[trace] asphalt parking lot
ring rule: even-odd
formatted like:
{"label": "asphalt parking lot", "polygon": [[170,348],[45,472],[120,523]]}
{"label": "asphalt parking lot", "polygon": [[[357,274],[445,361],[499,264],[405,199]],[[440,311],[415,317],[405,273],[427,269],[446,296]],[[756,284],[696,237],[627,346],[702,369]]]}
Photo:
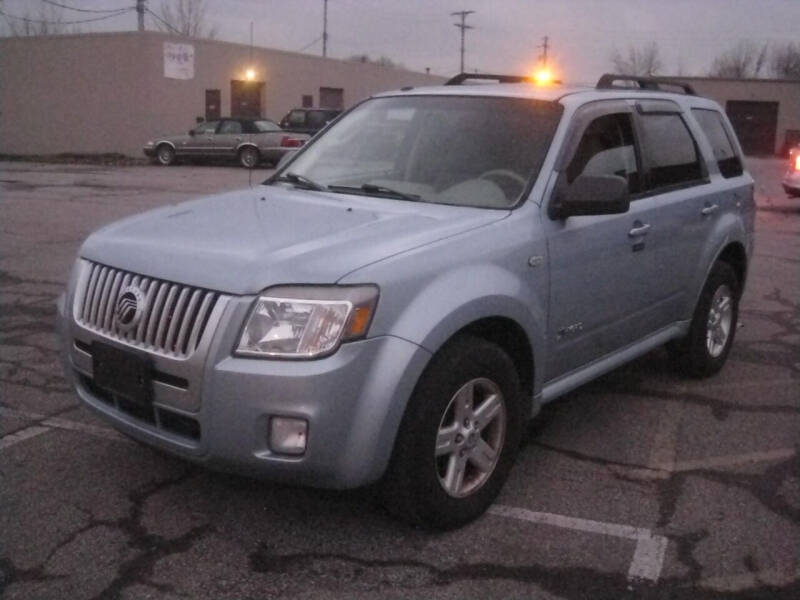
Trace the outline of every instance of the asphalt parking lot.
{"label": "asphalt parking lot", "polygon": [[[64,286],[80,242],[91,230],[122,216],[207,193],[248,186],[248,172],[226,167],[115,167],[0,163],[0,596],[7,599],[173,598],[537,598],[798,599],[800,590],[800,200],[787,200],[779,184],[783,161],[755,158],[748,164],[757,181],[758,203],[756,253],[742,304],[740,329],[727,365],[718,376],[702,381],[684,379],[670,369],[665,353],[659,350],[574,392],[548,408],[533,425],[507,485],[488,514],[467,527],[443,534],[412,529],[388,517],[376,502],[374,491],[329,492],[280,486],[207,471],[130,442],[82,408],[63,380],[54,330],[55,299]],[[253,184],[265,176],[261,171],[252,174]]]}

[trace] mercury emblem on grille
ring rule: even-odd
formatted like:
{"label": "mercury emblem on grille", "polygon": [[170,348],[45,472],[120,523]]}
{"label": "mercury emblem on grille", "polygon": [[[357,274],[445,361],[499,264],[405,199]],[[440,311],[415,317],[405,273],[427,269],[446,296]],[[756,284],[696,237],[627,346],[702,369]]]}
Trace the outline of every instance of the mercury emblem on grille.
{"label": "mercury emblem on grille", "polygon": [[136,285],[129,285],[122,289],[117,299],[115,310],[115,320],[118,330],[124,332],[132,330],[139,322],[144,311],[145,297],[142,291]]}

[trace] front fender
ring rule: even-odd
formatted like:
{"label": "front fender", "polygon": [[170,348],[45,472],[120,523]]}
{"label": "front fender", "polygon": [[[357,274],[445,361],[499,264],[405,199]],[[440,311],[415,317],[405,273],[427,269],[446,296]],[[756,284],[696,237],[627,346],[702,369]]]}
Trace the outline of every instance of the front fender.
{"label": "front fender", "polygon": [[[523,219],[509,219],[478,230],[483,234],[489,227],[493,229],[491,238],[471,235],[458,236],[458,240],[433,245],[396,256],[363,268],[345,277],[340,283],[377,283],[381,290],[377,311],[370,329],[370,336],[391,335],[406,339],[434,353],[460,330],[481,319],[501,317],[514,321],[526,333],[535,359],[543,355],[548,285],[547,261],[536,261],[537,269],[527,266],[532,254],[546,256],[545,242],[532,239],[530,222]],[[541,389],[541,369],[534,371],[534,391]],[[489,248],[475,248],[480,244],[486,244]]]}

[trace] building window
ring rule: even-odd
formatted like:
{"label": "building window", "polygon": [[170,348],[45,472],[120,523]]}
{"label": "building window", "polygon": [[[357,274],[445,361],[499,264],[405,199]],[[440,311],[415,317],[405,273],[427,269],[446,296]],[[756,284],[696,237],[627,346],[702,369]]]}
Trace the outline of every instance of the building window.
{"label": "building window", "polygon": [[302,98],[302,107],[305,108],[309,108],[313,107],[313,96],[311,95],[303,95]]}

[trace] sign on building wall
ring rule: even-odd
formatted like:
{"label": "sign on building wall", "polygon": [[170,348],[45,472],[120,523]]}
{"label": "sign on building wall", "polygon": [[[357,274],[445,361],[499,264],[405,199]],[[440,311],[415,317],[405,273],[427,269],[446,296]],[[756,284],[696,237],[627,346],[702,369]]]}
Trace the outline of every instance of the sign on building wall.
{"label": "sign on building wall", "polygon": [[164,77],[175,79],[194,79],[194,47],[190,44],[179,44],[164,42]]}

